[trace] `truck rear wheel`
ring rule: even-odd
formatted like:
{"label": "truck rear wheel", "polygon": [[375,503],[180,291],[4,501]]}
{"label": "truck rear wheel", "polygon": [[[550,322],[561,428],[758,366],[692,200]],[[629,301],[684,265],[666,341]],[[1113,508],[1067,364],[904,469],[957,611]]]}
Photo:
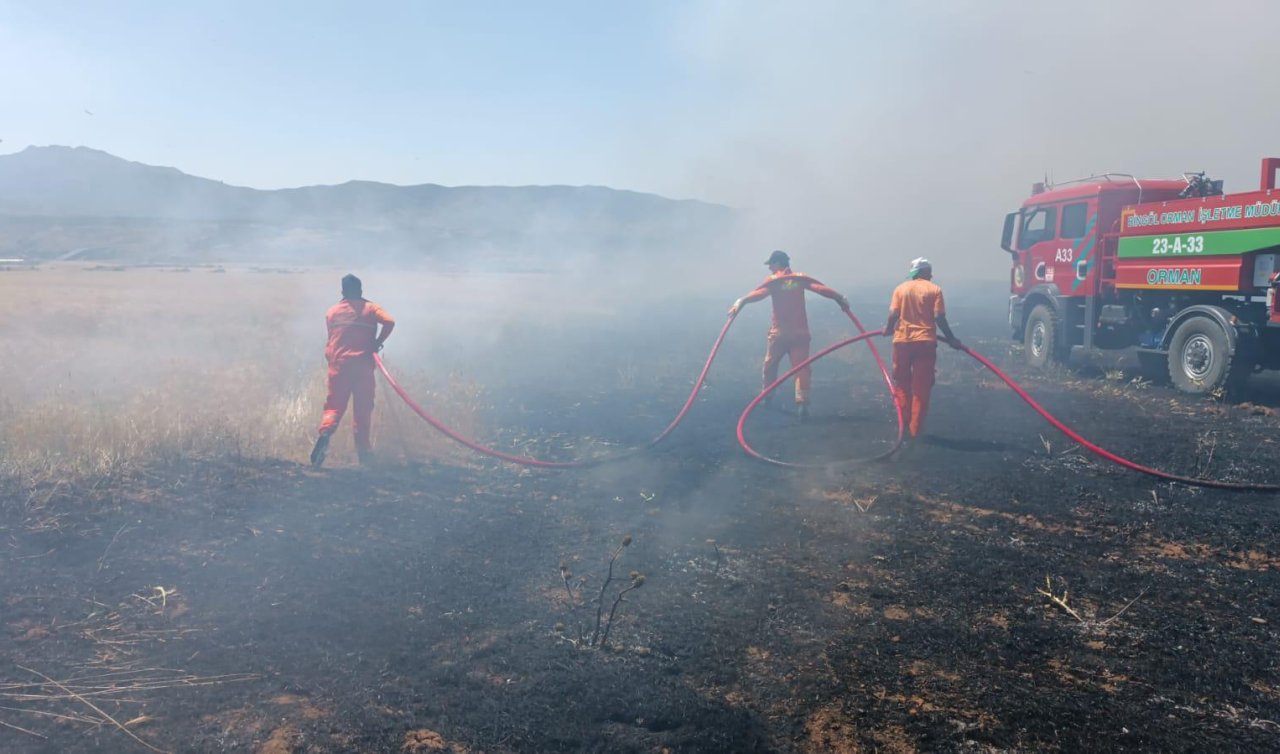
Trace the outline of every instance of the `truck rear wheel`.
{"label": "truck rear wheel", "polygon": [[1168,371],[1174,386],[1182,392],[1199,395],[1212,394],[1221,395],[1239,385],[1245,373],[1237,364],[1228,334],[1219,323],[1206,316],[1194,316],[1182,322],[1174,332],[1168,353]]}
{"label": "truck rear wheel", "polygon": [[1066,360],[1059,345],[1058,329],[1060,325],[1057,315],[1050,307],[1044,304],[1039,304],[1034,307],[1028,317],[1024,333],[1025,357],[1028,365],[1037,369],[1043,369]]}

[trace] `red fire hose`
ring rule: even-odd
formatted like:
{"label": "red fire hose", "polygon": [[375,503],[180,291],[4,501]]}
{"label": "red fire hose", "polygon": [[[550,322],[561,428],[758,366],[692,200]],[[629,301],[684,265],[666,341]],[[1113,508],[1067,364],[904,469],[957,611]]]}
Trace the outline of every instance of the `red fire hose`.
{"label": "red fire hose", "polygon": [[[755,450],[747,441],[745,435],[745,424],[750,415],[765,399],[774,390],[810,364],[837,350],[853,343],[869,339],[883,334],[883,330],[866,331],[859,327],[862,332],[858,335],[837,342],[819,351],[798,364],[792,365],[788,371],[767,386],[754,398],[749,402],[739,419],[736,431],[739,444],[747,454],[754,458],[780,467],[806,469],[830,467],[837,464],[804,464],[779,460],[765,455]],[[899,426],[898,437],[892,448],[887,452],[875,458],[886,458],[894,453],[902,443],[904,431],[904,419],[901,407],[895,399],[894,404],[897,411]],[[892,383],[887,371],[883,367],[883,362],[875,352],[891,391]]]}
{"label": "red fire hose", "polygon": [[[395,380],[378,354],[374,355],[375,363],[394,392],[421,418],[438,431],[455,441],[479,453],[517,464],[540,468],[582,468],[619,460],[661,443],[674,431],[691,409],[724,340],[737,315],[731,314],[720,331],[685,403],[667,427],[645,445],[610,455],[574,461],[551,461],[506,453],[461,435],[430,414]],[[879,460],[893,453],[901,444],[905,429],[902,412],[898,407],[897,414],[898,429],[895,443],[887,452],[868,460]],[[868,344],[887,387],[892,388],[891,378],[887,367],[878,350],[869,342]],[[846,314],[861,333],[866,329],[852,312],[846,310]],[[845,461],[849,465],[858,461]],[[772,461],[786,466],[784,462]]]}
{"label": "red fire hose", "polygon": [[[731,314],[720,332],[684,405],[666,428],[644,446],[602,457],[562,462],[542,460],[503,452],[462,436],[434,417],[415,401],[394,378],[379,355],[374,355],[375,363],[391,387],[415,413],[434,428],[455,441],[477,452],[517,464],[542,468],[581,468],[618,460],[658,444],[671,434],[690,411],[736,315]],[[1099,457],[1128,469],[1160,479],[1193,486],[1236,491],[1280,492],[1280,485],[1193,478],[1162,471],[1132,461],[1091,442],[1050,413],[1003,371],[985,357],[967,348],[961,349],[997,376],[1039,415],[1072,440]],[[802,464],[774,459],[755,450],[745,438],[745,424],[751,414],[767,396],[805,367],[839,349],[884,334],[879,330],[868,332],[851,312],[845,312],[861,334],[834,343],[795,365],[765,388],[749,402],[739,419],[736,431],[739,444],[753,458],[786,468],[827,468],[841,463]],[[894,453],[901,444],[904,436],[904,419],[901,408],[895,399],[898,428],[897,438],[889,450],[869,460],[883,459]],[[875,346],[869,342],[870,348],[888,387],[892,390],[892,381],[886,365]]]}
{"label": "red fire hose", "polygon": [[643,446],[602,457],[572,461],[550,461],[511,454],[486,446],[459,434],[431,415],[410,396],[391,374],[379,354],[374,354],[375,363],[394,392],[398,394],[415,413],[434,428],[451,439],[479,453],[517,464],[541,468],[583,468],[617,460],[658,444],[671,434],[690,410],[703,384],[713,362],[736,316],[731,314],[722,328],[686,401],[671,423],[659,434]]}
{"label": "red fire hose", "polygon": [[[1101,458],[1128,469],[1163,480],[1177,482],[1185,485],[1235,491],[1280,492],[1280,485],[1193,478],[1162,471],[1127,459],[1088,440],[1049,412],[1002,370],[985,357],[965,347],[962,351],[977,361],[998,377],[1038,414],[1070,439]],[[799,364],[795,365],[767,387],[750,402],[740,417],[737,427],[737,435],[740,446],[752,457],[779,466],[794,468],[819,468],[832,465],[807,465],[781,461],[764,455],[750,446],[745,437],[745,423],[750,415],[766,396],[809,364],[845,346],[875,336],[882,335],[882,331],[871,331],[836,343],[818,352]]]}
{"label": "red fire hose", "polygon": [[1108,461],[1137,472],[1165,480],[1181,483],[1186,485],[1235,491],[1280,492],[1280,485],[1274,484],[1246,483],[1188,477],[1170,473],[1139,464],[1109,451],[1086,439],[1054,416],[1030,396],[1025,390],[985,357],[967,348],[961,349],[998,377],[1035,411],[1062,433],[1089,451]]}
{"label": "red fire hose", "polygon": [[[897,424],[897,433],[893,443],[889,449],[870,460],[883,460],[894,454],[901,446],[904,440],[907,428],[901,405],[894,398],[893,402]],[[872,340],[867,338],[867,343],[892,399],[894,395],[892,378],[889,369]],[[844,312],[855,326],[861,336],[869,333],[851,310],[845,308]]]}

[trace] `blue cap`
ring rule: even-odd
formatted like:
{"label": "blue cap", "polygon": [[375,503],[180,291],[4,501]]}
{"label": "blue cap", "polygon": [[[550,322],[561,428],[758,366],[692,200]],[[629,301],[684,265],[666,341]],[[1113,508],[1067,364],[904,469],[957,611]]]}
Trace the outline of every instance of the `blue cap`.
{"label": "blue cap", "polygon": [[790,260],[788,255],[784,252],[780,250],[774,250],[764,264],[786,267],[790,267]]}

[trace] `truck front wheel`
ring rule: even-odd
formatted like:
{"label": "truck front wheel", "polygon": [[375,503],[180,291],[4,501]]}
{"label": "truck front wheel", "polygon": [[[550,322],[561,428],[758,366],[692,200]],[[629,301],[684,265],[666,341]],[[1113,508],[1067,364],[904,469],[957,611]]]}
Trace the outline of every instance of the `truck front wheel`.
{"label": "truck front wheel", "polygon": [[1185,393],[1201,395],[1222,393],[1238,385],[1242,372],[1234,363],[1236,359],[1228,335],[1220,324],[1208,317],[1194,316],[1181,323],[1173,334],[1168,353],[1168,368],[1170,377],[1175,387]]}
{"label": "truck front wheel", "polygon": [[1039,304],[1034,307],[1028,317],[1024,333],[1025,356],[1028,365],[1037,369],[1044,369],[1051,365],[1065,360],[1058,344],[1058,329],[1060,325],[1057,316],[1050,307],[1044,304]]}

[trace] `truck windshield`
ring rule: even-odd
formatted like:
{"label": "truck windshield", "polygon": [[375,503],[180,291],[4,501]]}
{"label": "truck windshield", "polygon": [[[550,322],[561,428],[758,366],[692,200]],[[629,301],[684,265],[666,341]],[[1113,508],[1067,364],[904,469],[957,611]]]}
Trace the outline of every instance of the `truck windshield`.
{"label": "truck windshield", "polygon": [[1055,237],[1057,213],[1056,207],[1042,207],[1026,209],[1021,230],[1018,236],[1018,250],[1027,250],[1033,245],[1042,241],[1051,240]]}

